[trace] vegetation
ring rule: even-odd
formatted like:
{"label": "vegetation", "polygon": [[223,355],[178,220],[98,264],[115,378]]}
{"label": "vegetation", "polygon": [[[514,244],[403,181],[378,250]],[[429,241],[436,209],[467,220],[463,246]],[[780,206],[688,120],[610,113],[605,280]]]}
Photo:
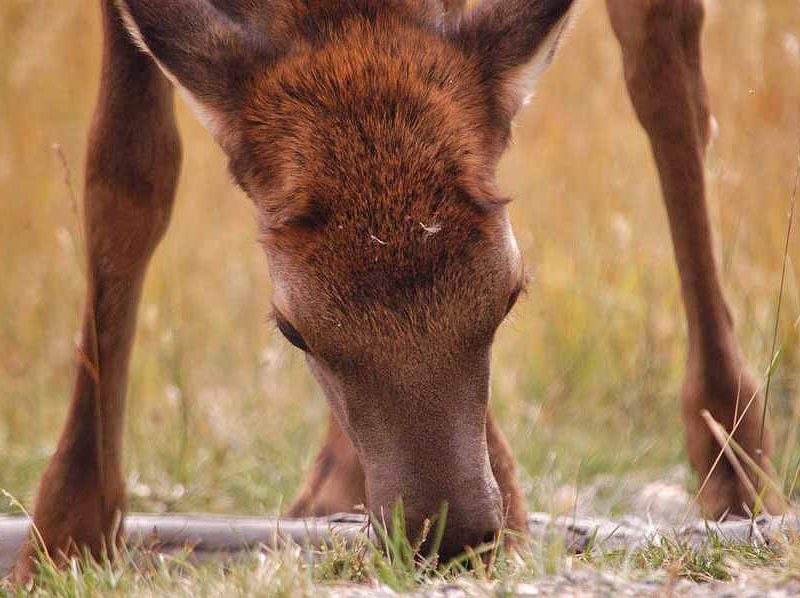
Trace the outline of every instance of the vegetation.
{"label": "vegetation", "polygon": [[[600,2],[586,3],[559,57],[516,127],[514,144],[501,165],[500,186],[512,198],[513,224],[531,276],[529,292],[499,332],[494,357],[492,406],[517,455],[530,508],[554,512],[576,509],[605,515],[629,512],[631,489],[639,480],[660,479],[685,462],[677,399],[685,358],[685,327],[666,221],[646,138],[637,125],[624,90],[618,51]],[[292,498],[311,463],[328,411],[300,356],[268,324],[270,289],[250,202],[230,183],[221,153],[181,103],[179,114],[185,149],[184,169],[170,233],[153,260],[144,295],[129,385],[126,462],[132,510],[275,514]],[[77,216],[85,138],[96,89],[101,42],[96,4],[78,1],[6,0],[0,6],[0,258],[0,486],[30,508],[39,476],[57,440],[71,386],[84,286],[82,245]],[[791,0],[752,0],[731,11],[709,0],[705,44],[707,77],[719,130],[708,157],[708,187],[722,268],[743,348],[755,370],[766,372],[770,363],[786,231],[786,210],[795,171],[800,117],[800,7]],[[70,595],[194,593],[287,594],[310,592],[311,583],[376,582],[404,590],[458,573],[434,568],[422,575],[403,558],[391,561],[366,547],[356,550],[332,549],[312,561],[293,548],[231,566],[190,564],[180,557],[147,559],[142,554],[59,573],[44,565],[38,591]],[[787,576],[800,575],[800,553],[795,545],[771,551],[721,545],[700,551],[668,543],[633,554],[572,557],[556,542],[498,558],[491,572],[481,567],[459,577],[510,582],[581,567],[685,577],[698,581],[726,579],[755,564]],[[788,266],[777,338],[781,354],[771,379],[770,408],[777,432],[776,468],[788,493],[800,460],[800,354],[796,326],[800,311],[800,235],[788,247]]]}
{"label": "vegetation", "polygon": [[129,551],[98,563],[85,558],[62,570],[43,559],[34,585],[0,587],[0,595],[19,595],[33,589],[33,595],[86,596],[120,595],[124,596],[195,595],[292,596],[345,595],[362,587],[398,592],[425,591],[446,584],[470,596],[508,595],[523,584],[541,582],[544,575],[569,581],[582,574],[589,574],[589,582],[608,584],[611,577],[616,587],[637,590],[675,587],[679,583],[690,590],[694,582],[728,582],[746,579],[750,592],[763,592],[800,578],[800,545],[793,541],[768,548],[730,542],[712,534],[707,545],[699,548],[665,537],[631,550],[604,551],[602,542],[595,543],[585,554],[575,555],[564,548],[563,535],[555,533],[512,552],[487,548],[482,558],[474,553],[447,563],[439,563],[429,554],[420,554],[419,545],[400,535],[381,534],[387,550],[380,550],[364,536],[348,547],[338,543],[319,551],[288,545],[266,553],[256,549],[225,563],[216,560],[197,563],[188,552],[170,555],[144,550]]}

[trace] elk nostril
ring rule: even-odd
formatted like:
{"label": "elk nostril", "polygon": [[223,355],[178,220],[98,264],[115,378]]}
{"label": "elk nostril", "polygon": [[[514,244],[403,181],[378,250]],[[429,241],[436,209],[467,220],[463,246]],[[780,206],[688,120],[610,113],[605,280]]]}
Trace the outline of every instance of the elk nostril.
{"label": "elk nostril", "polygon": [[495,531],[489,531],[484,534],[482,539],[481,542],[485,544],[491,543],[495,542],[496,538],[496,534],[497,535]]}

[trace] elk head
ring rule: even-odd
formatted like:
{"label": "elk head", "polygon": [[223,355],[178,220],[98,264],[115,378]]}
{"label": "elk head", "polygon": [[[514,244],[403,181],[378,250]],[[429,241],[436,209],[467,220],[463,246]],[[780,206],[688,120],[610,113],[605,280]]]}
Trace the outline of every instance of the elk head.
{"label": "elk head", "polygon": [[273,300],[278,327],[290,342],[302,350],[336,417],[354,444],[366,476],[368,507],[374,513],[386,512],[402,496],[412,529],[447,500],[450,508],[443,552],[452,553],[492,536],[502,523],[503,505],[488,459],[485,429],[490,377],[490,351],[495,331],[513,305],[523,285],[522,262],[493,173],[508,139],[511,121],[554,52],[572,0],[493,0],[447,24],[436,0],[305,2],[267,0],[254,16],[212,0],[134,1],[117,2],[132,37],[179,87],[226,152],[234,178],[256,205],[274,289]]}

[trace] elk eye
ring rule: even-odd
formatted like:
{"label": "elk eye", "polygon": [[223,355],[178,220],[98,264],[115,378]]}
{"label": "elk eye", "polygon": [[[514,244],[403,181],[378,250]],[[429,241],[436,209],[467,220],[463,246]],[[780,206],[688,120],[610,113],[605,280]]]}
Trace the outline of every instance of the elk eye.
{"label": "elk eye", "polygon": [[308,346],[300,334],[289,322],[283,315],[276,311],[274,315],[276,324],[278,329],[289,342],[296,347],[305,352],[309,351]]}

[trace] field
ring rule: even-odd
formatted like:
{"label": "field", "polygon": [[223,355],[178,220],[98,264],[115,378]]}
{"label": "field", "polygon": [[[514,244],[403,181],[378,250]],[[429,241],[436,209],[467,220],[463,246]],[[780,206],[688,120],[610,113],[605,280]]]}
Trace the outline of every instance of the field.
{"label": "field", "polygon": [[[685,361],[685,325],[665,215],[647,141],[636,122],[622,82],[619,52],[600,2],[585,2],[562,50],[515,129],[514,141],[500,168],[499,185],[511,198],[514,227],[531,276],[530,289],[498,334],[493,359],[492,406],[517,456],[530,509],[552,512],[570,511],[578,494],[578,511],[613,516],[630,511],[633,490],[648,480],[676,479],[691,493],[697,482],[682,472],[685,459],[677,398]],[[132,510],[275,514],[292,498],[314,456],[328,410],[301,357],[269,323],[270,285],[250,202],[230,183],[221,152],[180,103],[184,166],[171,228],[151,264],[141,309],[128,393],[125,459]],[[86,132],[96,92],[101,36],[96,4],[78,1],[6,0],[0,6],[0,329],[0,487],[31,508],[39,475],[56,442],[70,392],[84,288],[84,262],[77,215]],[[710,208],[723,275],[743,349],[755,371],[765,372],[770,362],[790,200],[800,138],[800,7],[795,0],[709,0],[705,40],[706,72],[719,132],[710,149],[707,165]],[[776,466],[788,486],[800,458],[800,349],[796,326],[800,313],[800,234],[789,244],[787,275],[778,327],[781,358],[771,382],[770,406],[778,437]],[[204,591],[216,594],[214,577]]]}

